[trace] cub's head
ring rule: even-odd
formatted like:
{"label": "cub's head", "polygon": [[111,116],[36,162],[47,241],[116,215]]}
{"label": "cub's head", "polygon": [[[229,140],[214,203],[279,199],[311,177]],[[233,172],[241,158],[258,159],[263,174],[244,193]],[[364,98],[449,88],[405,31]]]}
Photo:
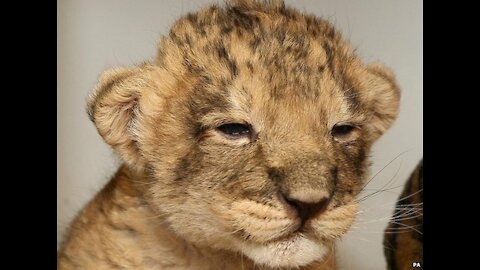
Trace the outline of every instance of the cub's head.
{"label": "cub's head", "polygon": [[224,7],[212,6],[182,18],[174,24],[168,36],[162,38],[155,61],[131,68],[117,68],[105,72],[89,101],[89,114],[103,138],[117,150],[129,168],[146,178],[149,185],[140,187],[145,198],[163,220],[177,235],[196,245],[239,252],[251,258],[255,263],[275,267],[304,265],[321,259],[333,241],[348,230],[357,212],[355,198],[364,183],[369,163],[367,159],[371,145],[392,123],[397,115],[399,104],[399,91],[391,71],[379,64],[365,65],[328,22],[287,7],[280,1],[234,1]]}

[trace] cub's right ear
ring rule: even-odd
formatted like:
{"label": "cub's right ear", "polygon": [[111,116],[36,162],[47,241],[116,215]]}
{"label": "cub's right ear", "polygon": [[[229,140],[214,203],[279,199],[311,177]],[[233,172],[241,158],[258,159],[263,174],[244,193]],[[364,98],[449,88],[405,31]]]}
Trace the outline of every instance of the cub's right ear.
{"label": "cub's right ear", "polygon": [[124,161],[134,166],[137,164],[140,155],[135,136],[135,121],[141,116],[138,107],[138,103],[141,97],[145,92],[155,87],[155,83],[151,77],[154,67],[145,65],[141,67],[127,68],[115,68],[104,72],[101,76],[99,82],[88,99],[87,109],[90,119],[95,125],[99,133],[107,143],[120,153]]}

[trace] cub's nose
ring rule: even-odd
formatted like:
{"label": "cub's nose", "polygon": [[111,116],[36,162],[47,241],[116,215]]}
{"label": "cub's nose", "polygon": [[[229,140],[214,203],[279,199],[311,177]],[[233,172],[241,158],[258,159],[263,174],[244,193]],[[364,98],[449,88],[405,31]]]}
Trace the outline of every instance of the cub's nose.
{"label": "cub's nose", "polygon": [[285,194],[281,194],[282,200],[284,204],[288,204],[286,207],[295,209],[299,217],[303,220],[301,221],[304,222],[314,217],[319,215],[326,210],[328,204],[330,200],[329,196],[325,193],[319,192],[309,192],[311,193],[292,194],[288,196]]}

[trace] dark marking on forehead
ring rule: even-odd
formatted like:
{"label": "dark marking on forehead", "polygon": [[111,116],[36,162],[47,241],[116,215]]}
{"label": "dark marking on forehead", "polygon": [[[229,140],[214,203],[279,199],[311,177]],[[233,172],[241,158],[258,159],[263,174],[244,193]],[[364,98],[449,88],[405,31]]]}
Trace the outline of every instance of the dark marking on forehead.
{"label": "dark marking on forehead", "polygon": [[[212,85],[220,89],[226,89],[228,85],[240,72],[239,63],[232,58],[228,45],[221,40],[235,34],[240,38],[244,38],[252,52],[260,62],[255,64],[264,65],[274,76],[268,76],[272,98],[291,98],[293,94],[304,99],[320,99],[321,77],[327,72],[331,72],[332,76],[345,96],[351,110],[358,110],[360,101],[357,97],[357,90],[345,75],[344,68],[349,57],[341,55],[344,45],[340,44],[340,36],[328,22],[314,16],[300,14],[297,10],[277,7],[273,9],[260,10],[259,13],[249,12],[247,8],[227,5],[225,9],[216,7],[197,13],[191,13],[184,17],[183,22],[191,24],[194,30],[189,33],[181,28],[174,28],[178,32],[169,34],[175,42],[180,42],[182,47],[199,46],[194,43],[198,37],[206,35],[212,41],[201,44],[208,44],[201,48],[192,48],[202,50],[205,55],[217,57],[224,64],[231,75],[226,82],[212,74],[207,75],[208,70],[203,71],[193,65],[186,65],[193,74],[198,75],[204,85]],[[324,50],[327,58],[326,63],[310,63],[307,59],[311,51],[310,46],[312,42],[318,42]],[[253,74],[256,68],[252,62],[247,62],[244,69]],[[212,27],[220,31],[220,36],[209,34]],[[265,19],[268,24],[263,24],[264,17],[258,17],[260,12],[270,19]],[[190,59],[188,47],[185,51],[185,59]]]}
{"label": "dark marking on forehead", "polygon": [[181,39],[173,29],[171,31],[170,29],[169,36],[170,38],[175,44],[180,45],[182,44],[182,40]]}
{"label": "dark marking on forehead", "polygon": [[293,9],[289,8],[282,7],[284,8],[279,9],[279,13],[285,17],[285,18],[293,20],[296,20],[298,16],[297,12]]}
{"label": "dark marking on forehead", "polygon": [[238,68],[236,62],[232,59],[230,58],[228,53],[225,47],[221,42],[220,44],[216,46],[216,49],[217,55],[221,60],[225,61],[229,69],[229,70],[234,77],[238,75]]}
{"label": "dark marking on forehead", "polygon": [[312,71],[311,67],[302,62],[296,62],[292,67],[290,71],[293,73],[300,74],[304,76],[310,76],[312,72]]}
{"label": "dark marking on forehead", "polygon": [[[292,39],[294,44],[299,48],[308,49],[309,46],[308,42],[306,45],[305,42],[305,38],[304,36],[295,35]],[[307,46],[304,48],[302,47]]]}
{"label": "dark marking on forehead", "polygon": [[201,91],[196,91],[189,99],[187,104],[188,108],[192,115],[196,116],[198,120],[199,119],[209,113],[215,111],[226,112],[230,108],[229,103],[224,95],[220,93],[205,93]]}
{"label": "dark marking on forehead", "polygon": [[200,79],[201,83],[205,86],[207,85],[211,85],[212,84],[212,80],[208,75],[202,74],[201,76],[200,74]]}
{"label": "dark marking on forehead", "polygon": [[228,64],[228,65],[230,72],[234,75],[232,76],[237,76],[238,74],[238,69],[236,64],[235,61],[231,60],[227,62]]}
{"label": "dark marking on forehead", "polygon": [[189,22],[195,25],[196,23],[197,25],[197,21],[198,17],[197,13],[193,13],[191,12],[189,13],[188,13],[186,17]]}
{"label": "dark marking on forehead", "polygon": [[282,44],[284,43],[286,36],[286,32],[284,30],[278,29],[276,30],[275,30],[273,35],[274,35],[279,43]]}
{"label": "dark marking on forehead", "polygon": [[349,88],[347,84],[346,88],[348,89],[342,89],[343,91],[343,93],[346,98],[348,105],[348,107],[351,112],[355,112],[362,109],[361,105],[360,100],[358,97],[359,92],[353,86]]}
{"label": "dark marking on forehead", "polygon": [[204,80],[210,80],[210,77],[200,77],[200,78],[184,102],[187,112],[182,120],[187,128],[186,132],[193,138],[201,139],[202,134],[204,134],[204,127],[201,119],[206,115],[212,112],[225,112],[230,109],[230,105],[227,99],[221,91],[208,91]]}
{"label": "dark marking on forehead", "polygon": [[325,41],[321,43],[326,55],[327,60],[326,61],[327,66],[335,79],[336,76],[335,75],[336,72],[334,62],[334,51],[331,44],[329,42]]}
{"label": "dark marking on forehead", "polygon": [[246,64],[247,67],[252,74],[254,71],[254,69],[252,63],[249,61],[247,61]]}
{"label": "dark marking on forehead", "polygon": [[231,80],[225,79],[221,79],[218,83],[217,85],[220,90],[224,90],[224,92],[231,83]]}
{"label": "dark marking on forehead", "polygon": [[244,34],[243,32],[245,31],[240,28],[237,28],[235,32],[235,33],[239,38],[243,38]]}
{"label": "dark marking on forehead", "polygon": [[259,22],[259,18],[253,15],[250,15],[243,12],[237,8],[233,7],[234,8],[228,9],[228,13],[227,16],[229,16],[233,22],[233,24],[237,27],[241,27],[247,29],[251,29],[254,27],[254,23],[258,23]]}
{"label": "dark marking on forehead", "polygon": [[196,29],[196,33],[201,36],[204,37],[208,36],[207,35],[207,32],[204,27],[199,27],[197,28]]}
{"label": "dark marking on forehead", "polygon": [[361,102],[358,96],[359,92],[351,78],[348,77],[344,68],[345,67],[340,67],[340,73],[336,78],[339,83],[342,92],[347,101],[349,110],[352,112],[354,112],[362,109]]}
{"label": "dark marking on forehead", "polygon": [[328,30],[326,32],[326,37],[332,40],[335,40],[336,38],[336,32],[334,28],[332,27],[328,27]]}
{"label": "dark marking on forehead", "polygon": [[304,49],[294,49],[291,47],[287,47],[286,52],[291,54],[296,60],[305,59],[308,55],[308,51]]}
{"label": "dark marking on forehead", "polygon": [[[324,40],[321,44],[325,52],[327,60],[326,61],[326,66],[332,77],[338,84],[341,92],[347,100],[350,111],[355,111],[361,108],[361,104],[358,95],[359,93],[351,79],[347,76],[346,69],[348,67],[349,56],[345,55],[341,55],[335,48],[333,44],[328,40]],[[333,30],[326,32],[333,38],[335,35]],[[318,66],[322,72],[325,70],[325,65]]]}
{"label": "dark marking on forehead", "polygon": [[216,47],[217,51],[217,54],[219,58],[224,59],[228,59],[229,57],[227,52],[223,44],[221,44]]}
{"label": "dark marking on forehead", "polygon": [[307,27],[307,31],[315,38],[317,38],[319,34],[318,23],[316,18],[311,16],[306,16],[305,19],[306,19]]}
{"label": "dark marking on forehead", "polygon": [[225,25],[222,29],[222,31],[221,29],[222,34],[226,35],[230,34],[233,30],[233,27],[230,25]]}
{"label": "dark marking on forehead", "polygon": [[183,62],[183,64],[187,69],[190,73],[194,74],[198,74],[201,75],[206,73],[206,71],[204,68],[200,67],[197,65],[193,63],[186,58],[185,58]]}
{"label": "dark marking on forehead", "polygon": [[261,38],[256,36],[254,36],[252,41],[250,43],[250,48],[254,54],[255,53],[256,53],[258,48],[261,43]]}

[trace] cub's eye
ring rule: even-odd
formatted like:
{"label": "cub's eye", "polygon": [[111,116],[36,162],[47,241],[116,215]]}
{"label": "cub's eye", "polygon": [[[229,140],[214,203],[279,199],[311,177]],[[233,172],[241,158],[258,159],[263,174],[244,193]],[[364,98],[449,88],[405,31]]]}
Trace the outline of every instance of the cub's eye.
{"label": "cub's eye", "polygon": [[353,125],[349,124],[336,124],[332,129],[331,133],[334,139],[341,142],[350,141],[357,139],[359,136],[359,128]]}
{"label": "cub's eye", "polygon": [[346,124],[342,124],[338,125],[338,124],[334,126],[332,130],[332,135],[335,136],[343,136],[347,135],[351,132],[352,132],[355,127],[351,125]]}
{"label": "cub's eye", "polygon": [[218,131],[230,138],[236,139],[239,138],[250,136],[251,132],[251,128],[250,125],[237,123],[231,123],[227,124],[224,124],[216,128]]}

